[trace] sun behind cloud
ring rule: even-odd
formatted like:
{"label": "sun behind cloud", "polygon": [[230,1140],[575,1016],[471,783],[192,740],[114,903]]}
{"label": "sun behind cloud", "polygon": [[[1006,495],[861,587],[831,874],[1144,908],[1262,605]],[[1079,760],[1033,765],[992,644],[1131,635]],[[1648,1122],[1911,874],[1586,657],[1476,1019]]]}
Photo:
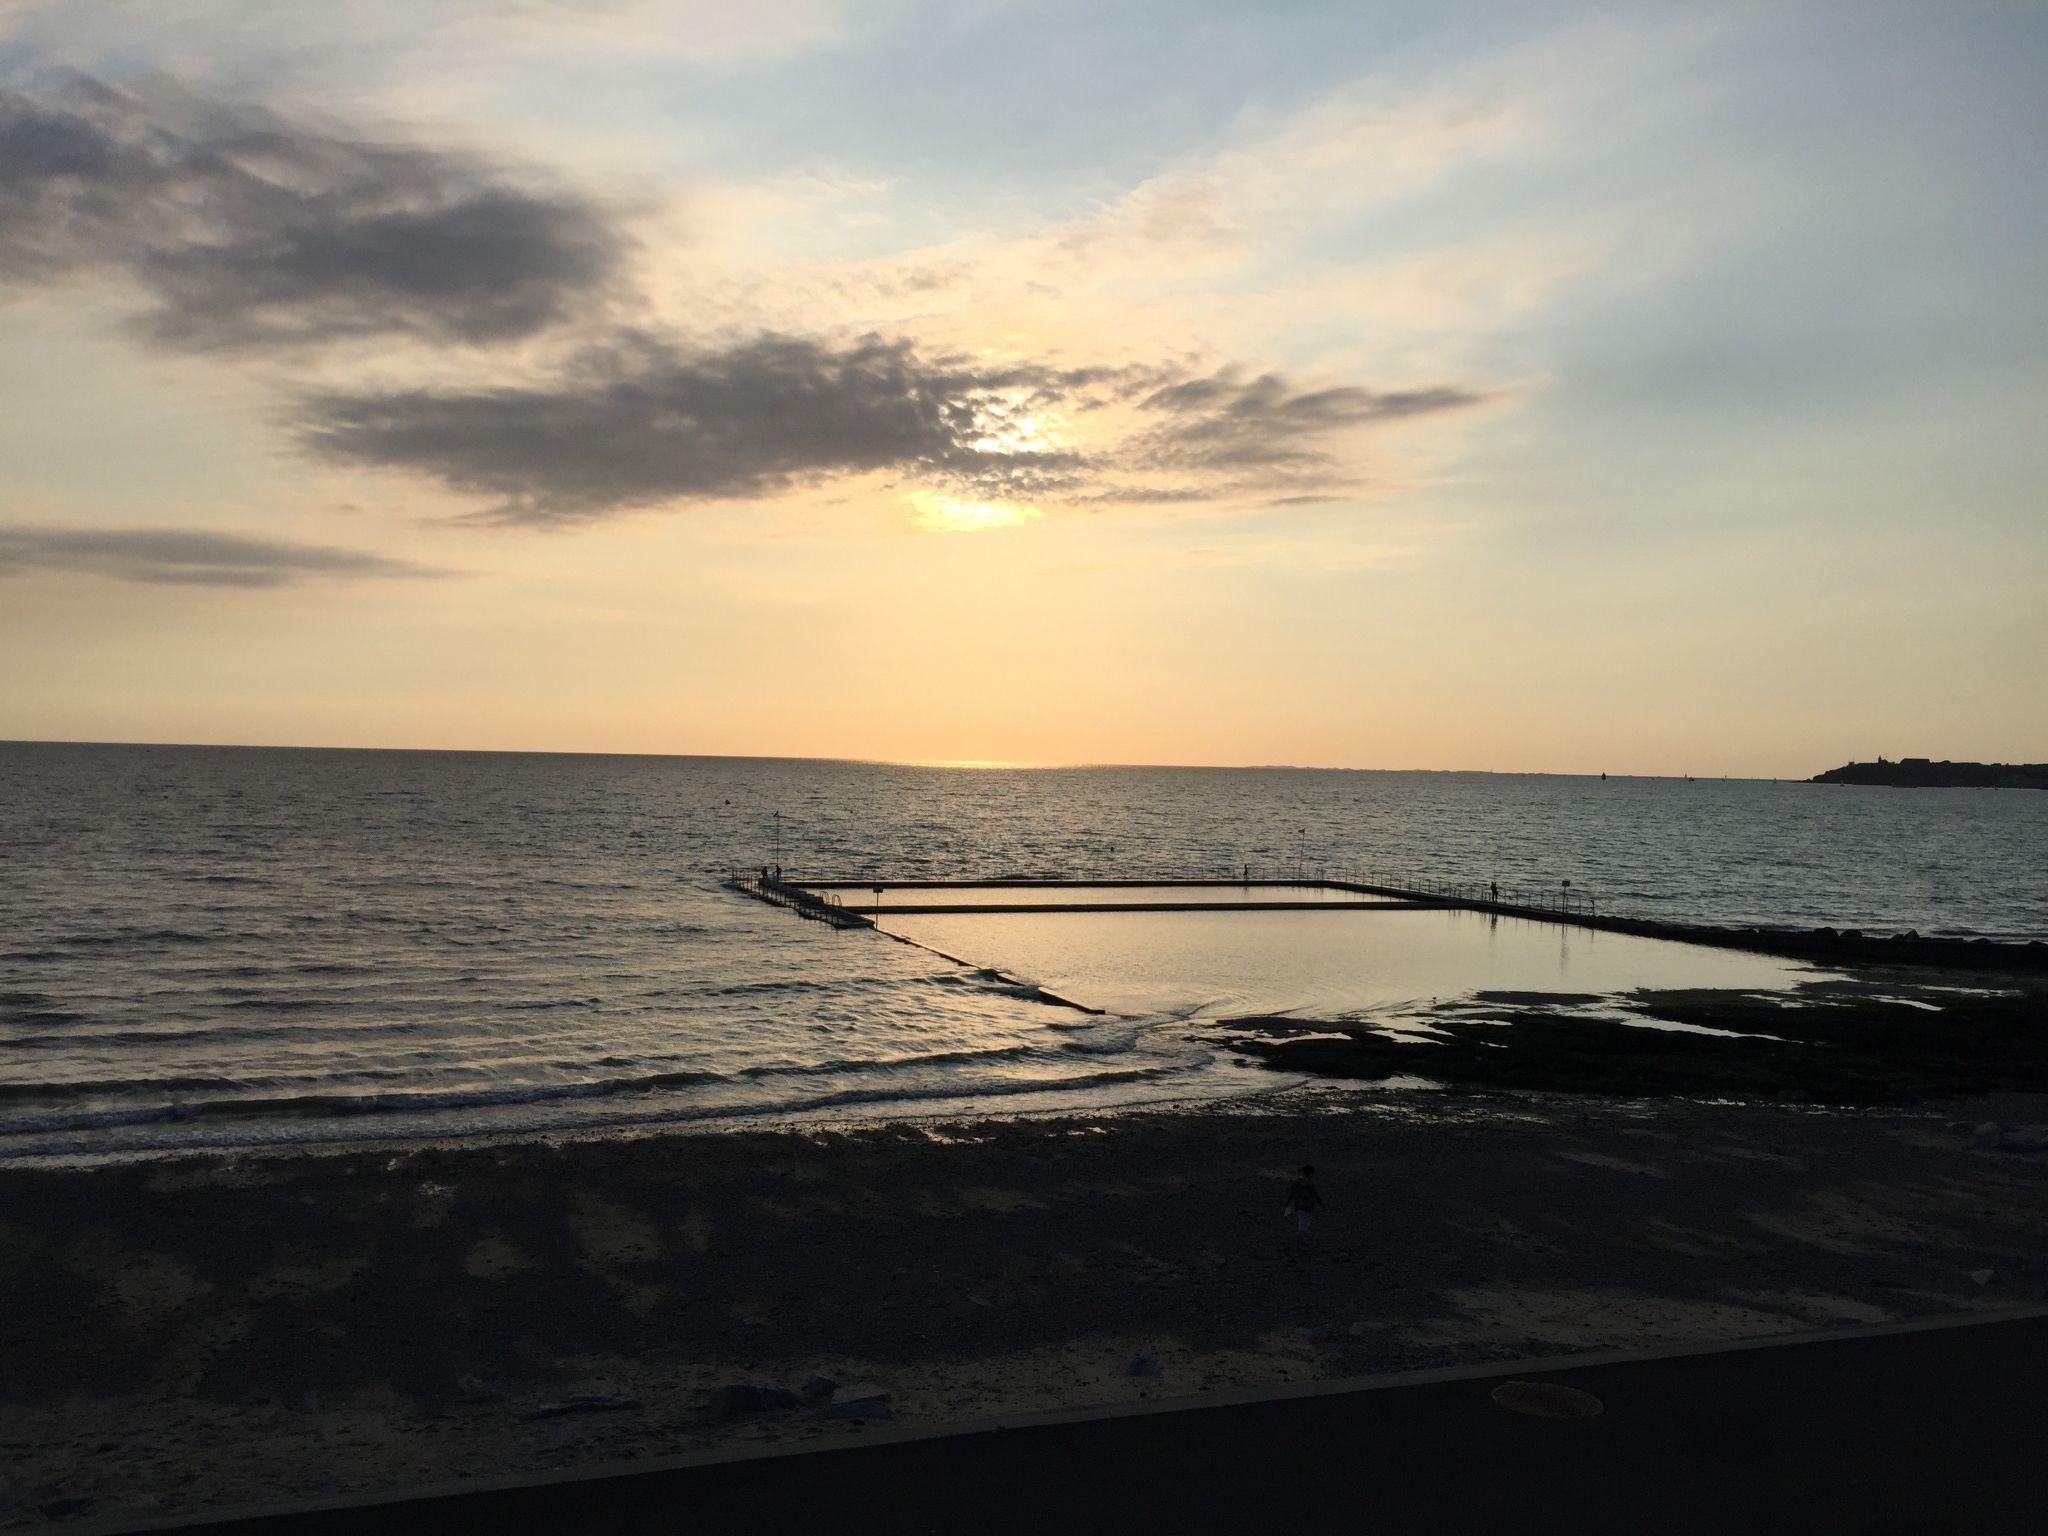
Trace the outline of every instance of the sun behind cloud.
{"label": "sun behind cloud", "polygon": [[1037,506],[1004,501],[975,501],[920,490],[911,493],[908,499],[916,510],[918,526],[925,531],[939,533],[979,532],[1018,526],[1043,515]]}

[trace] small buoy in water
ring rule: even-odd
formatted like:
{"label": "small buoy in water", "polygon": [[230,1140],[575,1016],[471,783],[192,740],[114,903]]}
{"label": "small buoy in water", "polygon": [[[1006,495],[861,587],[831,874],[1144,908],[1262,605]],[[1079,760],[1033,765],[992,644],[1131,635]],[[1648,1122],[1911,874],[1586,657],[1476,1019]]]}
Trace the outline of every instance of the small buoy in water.
{"label": "small buoy in water", "polygon": [[1499,1407],[1525,1415],[1558,1420],[1587,1419],[1599,1416],[1603,1410],[1602,1401],[1591,1393],[1559,1384],[1512,1380],[1495,1388],[1491,1394],[1492,1401]]}

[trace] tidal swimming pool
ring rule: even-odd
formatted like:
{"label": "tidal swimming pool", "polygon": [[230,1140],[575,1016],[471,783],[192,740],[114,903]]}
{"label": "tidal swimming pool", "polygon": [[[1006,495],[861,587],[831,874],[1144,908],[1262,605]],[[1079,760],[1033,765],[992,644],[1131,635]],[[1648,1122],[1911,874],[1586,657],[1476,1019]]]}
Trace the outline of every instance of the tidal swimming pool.
{"label": "tidal swimming pool", "polygon": [[1540,992],[1606,996],[1640,989],[1718,988],[1771,993],[1829,974],[1795,962],[1753,954],[1468,911],[1395,907],[1385,910],[926,913],[882,917],[883,929],[967,963],[994,969],[1084,1005],[1120,1014],[1215,1018],[1276,1014],[1341,1020],[1490,992]]}

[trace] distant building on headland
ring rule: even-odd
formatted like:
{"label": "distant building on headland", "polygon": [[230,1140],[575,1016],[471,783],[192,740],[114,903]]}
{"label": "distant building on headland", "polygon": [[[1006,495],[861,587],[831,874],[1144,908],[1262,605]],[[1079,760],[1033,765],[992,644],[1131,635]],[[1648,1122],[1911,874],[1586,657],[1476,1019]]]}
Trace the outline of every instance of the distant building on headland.
{"label": "distant building on headland", "polygon": [[1881,756],[1873,763],[1851,763],[1816,775],[1808,782],[1922,788],[1972,787],[2048,789],[2048,764],[1991,764],[1909,757],[1893,762]]}

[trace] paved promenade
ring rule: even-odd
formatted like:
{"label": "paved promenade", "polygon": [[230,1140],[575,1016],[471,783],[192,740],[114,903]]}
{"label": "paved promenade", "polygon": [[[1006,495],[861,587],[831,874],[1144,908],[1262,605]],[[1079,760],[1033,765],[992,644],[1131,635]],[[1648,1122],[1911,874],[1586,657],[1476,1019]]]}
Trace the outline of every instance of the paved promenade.
{"label": "paved promenade", "polygon": [[[1791,1343],[1652,1358],[1526,1364],[1508,1372],[1436,1372],[1332,1391],[1088,1417],[1067,1416],[933,1434],[874,1427],[871,1441],[830,1450],[643,1468],[619,1475],[425,1494],[371,1507],[257,1514],[189,1529],[267,1536],[460,1530],[1072,1533],[1231,1530],[1638,1533],[1823,1532],[2015,1532],[2047,1529],[2048,1312],[1978,1322],[1863,1330]],[[1568,1385],[1601,1400],[1599,1416],[1571,1421],[1524,1416],[1496,1406],[1493,1390],[1509,1379]]]}

